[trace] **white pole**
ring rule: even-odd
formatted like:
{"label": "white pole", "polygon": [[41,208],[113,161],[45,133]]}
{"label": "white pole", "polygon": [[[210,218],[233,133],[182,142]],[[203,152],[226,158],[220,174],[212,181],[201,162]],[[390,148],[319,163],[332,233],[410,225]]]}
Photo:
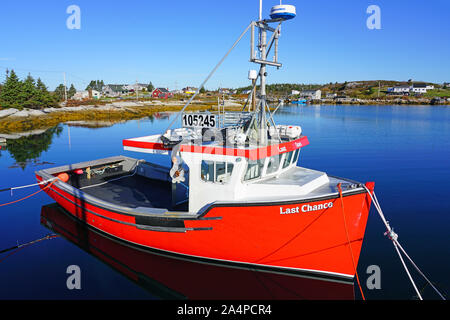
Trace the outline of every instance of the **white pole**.
{"label": "white pole", "polygon": [[67,92],[66,77],[66,73],[64,72],[63,74],[64,78],[64,83],[65,97],[65,101],[67,104]]}
{"label": "white pole", "polygon": [[137,100],[139,99],[138,94],[138,81],[136,78],[136,84],[135,88],[136,92],[136,96]]}
{"label": "white pole", "polygon": [[259,9],[259,21],[263,20],[262,19],[262,0],[260,0]]}

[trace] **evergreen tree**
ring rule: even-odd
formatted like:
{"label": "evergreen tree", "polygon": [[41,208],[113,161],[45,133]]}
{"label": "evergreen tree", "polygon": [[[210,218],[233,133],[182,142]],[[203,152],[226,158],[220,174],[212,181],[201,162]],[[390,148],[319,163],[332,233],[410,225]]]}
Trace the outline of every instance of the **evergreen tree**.
{"label": "evergreen tree", "polygon": [[102,80],[92,80],[86,88],[85,90],[89,90],[90,89],[95,90],[101,92],[103,87],[104,87],[104,81]]}
{"label": "evergreen tree", "polygon": [[151,81],[147,87],[147,91],[149,92],[153,92],[154,88],[153,84],[152,83]]}
{"label": "evergreen tree", "polygon": [[29,73],[27,77],[24,81],[22,85],[22,89],[20,93],[19,94],[19,101],[23,101],[22,104],[23,107],[30,108],[34,107],[36,102],[35,99],[36,91],[36,87],[34,78],[33,78]]}
{"label": "evergreen tree", "polygon": [[56,100],[56,101],[60,102],[64,100],[65,98],[65,86],[62,84],[61,84],[57,86],[53,94]]}
{"label": "evergreen tree", "polygon": [[36,107],[41,108],[47,107],[54,106],[56,101],[55,101],[54,97],[50,94],[47,88],[40,78],[39,77],[36,83],[36,96],[35,94]]}
{"label": "evergreen tree", "polygon": [[87,92],[89,89],[93,89],[95,85],[95,81],[93,80],[91,80],[89,84],[85,89]]}
{"label": "evergreen tree", "polygon": [[7,73],[4,85],[0,94],[0,106],[4,108],[16,108],[21,109],[23,101],[20,101],[19,98],[22,88],[22,83],[17,76],[13,69],[9,74],[8,70]]}
{"label": "evergreen tree", "polygon": [[72,98],[76,93],[77,91],[73,84],[72,83],[67,93],[68,99]]}

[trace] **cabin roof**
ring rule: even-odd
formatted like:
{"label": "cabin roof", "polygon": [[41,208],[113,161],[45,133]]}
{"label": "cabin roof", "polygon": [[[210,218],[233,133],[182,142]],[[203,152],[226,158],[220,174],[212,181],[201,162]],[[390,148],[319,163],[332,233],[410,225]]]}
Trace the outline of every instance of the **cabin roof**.
{"label": "cabin roof", "polygon": [[[242,157],[252,160],[256,160],[292,151],[303,147],[309,144],[308,138],[305,136],[301,136],[298,138],[291,141],[273,143],[266,146],[242,145],[230,145],[224,146],[213,143],[205,144],[197,144],[189,143],[180,145],[180,152],[203,153],[203,154],[220,155]],[[168,152],[172,149],[170,147],[166,147],[163,143],[159,142],[159,135],[155,135],[153,136],[143,137],[123,140],[123,145],[125,150],[140,152],[151,153],[154,151],[157,153]]]}

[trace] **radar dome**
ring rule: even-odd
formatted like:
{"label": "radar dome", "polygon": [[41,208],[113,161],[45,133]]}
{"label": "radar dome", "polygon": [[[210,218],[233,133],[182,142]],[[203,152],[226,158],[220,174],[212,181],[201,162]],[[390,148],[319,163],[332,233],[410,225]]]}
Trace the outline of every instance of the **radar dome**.
{"label": "radar dome", "polygon": [[273,7],[272,7],[270,15],[271,19],[280,19],[287,20],[292,19],[296,17],[296,10],[295,6],[291,5],[277,5]]}

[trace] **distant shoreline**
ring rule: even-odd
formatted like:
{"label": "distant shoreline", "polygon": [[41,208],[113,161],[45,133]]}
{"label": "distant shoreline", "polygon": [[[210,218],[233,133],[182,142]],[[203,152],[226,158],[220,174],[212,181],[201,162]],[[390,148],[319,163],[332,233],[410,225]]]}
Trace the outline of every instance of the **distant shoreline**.
{"label": "distant shoreline", "polygon": [[[74,107],[50,108],[42,110],[22,110],[2,117],[1,111],[9,109],[0,110],[0,134],[6,134],[34,130],[51,127],[63,123],[73,121],[115,121],[140,119],[164,112],[176,112],[181,110],[184,106],[183,102],[173,102],[169,104],[151,104],[127,102],[128,103],[115,103],[103,105],[90,105]],[[217,105],[213,105],[199,102],[195,102],[189,106],[186,110],[193,111],[217,111]],[[242,105],[234,103],[229,103],[225,110],[242,110]]]}
{"label": "distant shoreline", "polygon": [[[9,109],[0,110],[0,134],[8,134],[46,128],[58,125],[59,123],[82,121],[111,121],[118,122],[122,120],[134,120],[152,116],[158,113],[167,112],[176,112],[181,110],[186,102],[181,101],[175,101],[151,103],[137,101],[121,102],[99,105],[87,105],[74,107],[49,108],[41,110],[25,109],[9,114],[5,111]],[[417,103],[411,104],[394,103],[391,101],[373,101],[361,103],[361,101],[335,102],[326,100],[316,101],[312,100],[307,106],[327,105],[346,106],[392,105],[405,106],[441,106],[450,105],[450,103],[435,105]],[[192,111],[217,111],[218,107],[210,102],[200,101],[196,101],[186,109]],[[225,107],[227,111],[237,111],[242,110],[244,103],[226,101]]]}

